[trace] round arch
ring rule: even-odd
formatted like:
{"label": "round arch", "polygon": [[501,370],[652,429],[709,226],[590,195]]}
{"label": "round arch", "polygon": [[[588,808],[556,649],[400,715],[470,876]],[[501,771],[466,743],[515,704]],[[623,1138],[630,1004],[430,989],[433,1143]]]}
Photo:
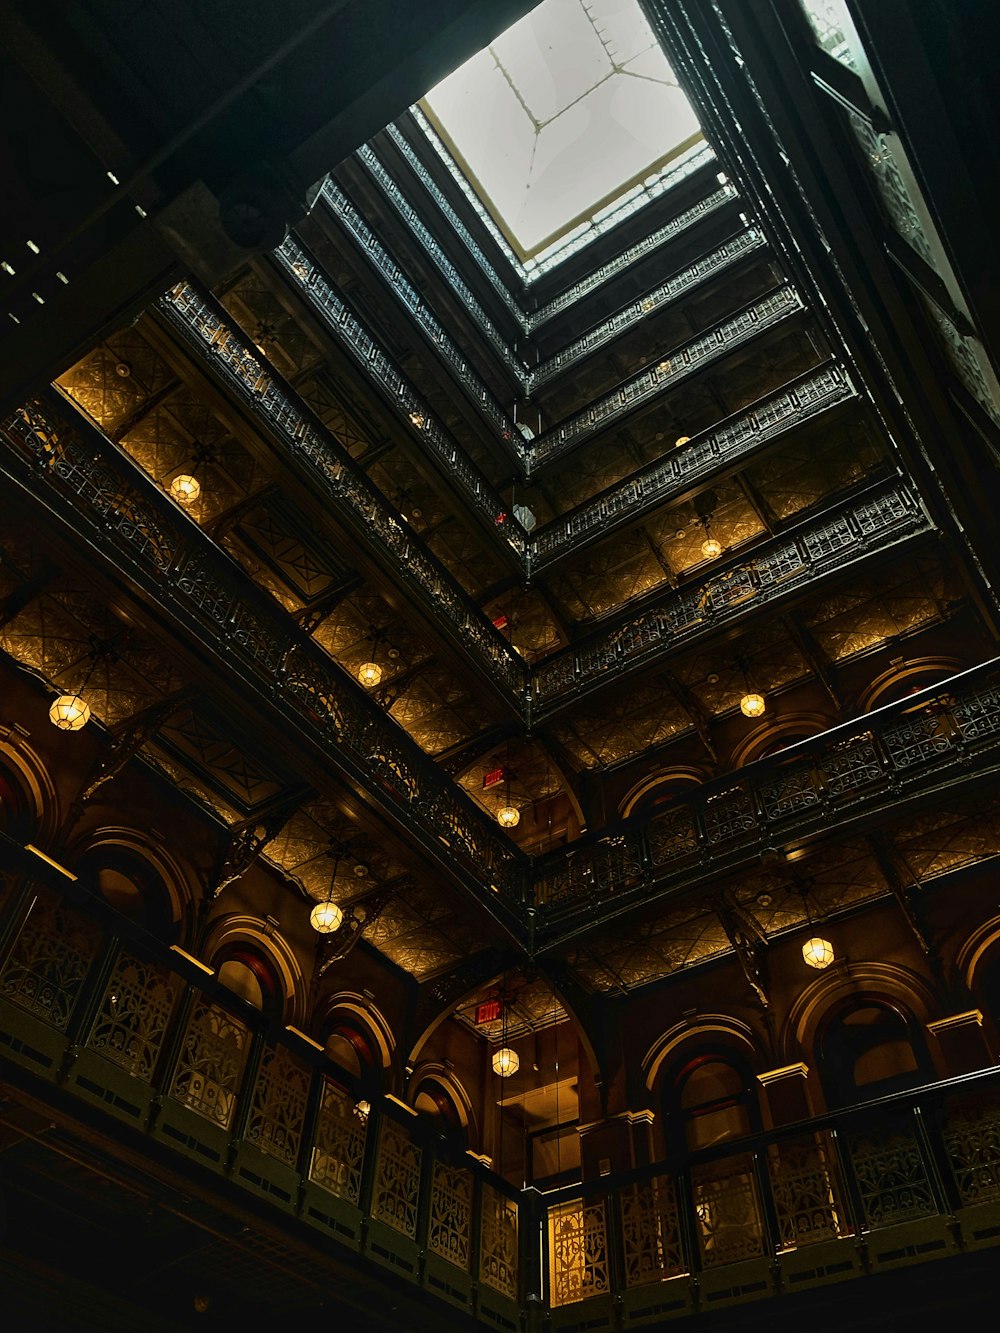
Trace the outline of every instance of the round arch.
{"label": "round arch", "polygon": [[709,780],[709,775],[702,769],[696,766],[679,766],[659,770],[642,779],[631,788],[619,805],[620,818],[627,819],[637,814],[648,813],[657,805],[692,790]]}
{"label": "round arch", "polygon": [[731,758],[732,768],[739,768],[752,763],[779,748],[818,735],[836,725],[836,720],[826,714],[818,712],[801,712],[781,715],[756,727],[735,746]]}
{"label": "round arch", "polygon": [[874,961],[852,966],[850,973],[822,973],[801,991],[790,1008],[778,1038],[780,1064],[804,1060],[811,1068],[815,1063],[817,1033],[827,1016],[849,999],[875,998],[894,1002],[912,1015],[923,1028],[937,1015],[938,1001],[930,984],[915,972],[895,964]]}
{"label": "round arch", "polygon": [[903,700],[907,696],[942,681],[963,670],[964,665],[959,659],[948,656],[926,656],[895,664],[879,675],[863,690],[858,699],[858,711],[862,713],[870,712],[889,703]]}
{"label": "round arch", "polygon": [[[171,854],[141,831],[126,827],[106,826],[91,830],[72,849],[73,866],[98,874],[103,868],[114,869],[127,876],[131,867],[148,876],[164,894],[165,915],[173,932],[183,944],[184,924],[191,919],[191,907],[196,900],[191,877]],[[114,906],[113,895],[101,894]]]}
{"label": "round arch", "polygon": [[37,753],[18,732],[12,731],[0,744],[0,778],[9,782],[22,808],[17,812],[20,816],[15,836],[22,832],[44,846],[50,845],[60,826],[61,812],[57,790],[45,765]]}
{"label": "round arch", "polygon": [[324,1003],[314,1019],[313,1031],[317,1039],[324,1045],[330,1033],[341,1023],[357,1029],[366,1038],[377,1063],[377,1070],[387,1085],[383,1090],[398,1094],[402,1085],[398,1065],[396,1041],[391,1027],[380,1010],[363,995],[352,991],[341,991],[330,996]]}
{"label": "round arch", "polygon": [[646,1090],[651,1098],[656,1094],[656,1086],[665,1067],[677,1063],[688,1050],[711,1043],[720,1047],[729,1046],[755,1069],[761,1063],[753,1029],[743,1021],[721,1014],[701,1014],[695,1023],[685,1021],[679,1022],[658,1037],[647,1050],[641,1061]]}
{"label": "round arch", "polygon": [[307,986],[302,968],[296,955],[282,935],[261,919],[246,914],[234,914],[218,918],[212,925],[202,947],[202,955],[214,964],[215,960],[224,961],[243,947],[262,955],[272,970],[281,993],[283,1022],[295,1026],[302,1026],[306,1016]]}
{"label": "round arch", "polygon": [[466,1133],[469,1147],[475,1148],[480,1140],[478,1122],[472,1102],[463,1084],[446,1065],[438,1061],[428,1060],[414,1067],[409,1083],[410,1091],[409,1103],[416,1109],[422,1088],[428,1083],[440,1086],[453,1104],[461,1127]]}

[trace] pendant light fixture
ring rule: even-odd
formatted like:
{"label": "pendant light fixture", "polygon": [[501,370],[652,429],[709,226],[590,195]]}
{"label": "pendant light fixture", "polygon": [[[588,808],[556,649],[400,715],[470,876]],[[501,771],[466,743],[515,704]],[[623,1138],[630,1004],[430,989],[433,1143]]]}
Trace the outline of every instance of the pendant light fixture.
{"label": "pendant light fixture", "polygon": [[514,1050],[507,1045],[508,1027],[507,1015],[508,1011],[508,995],[506,983],[506,977],[501,984],[501,1046],[492,1055],[492,1067],[495,1074],[502,1078],[508,1078],[519,1070],[519,1058]]}
{"label": "pendant light fixture", "polygon": [[72,732],[79,730],[86,725],[91,716],[90,706],[82,696],[77,694],[64,694],[57,697],[50,706],[49,717],[52,724],[62,730]]}
{"label": "pendant light fixture", "polygon": [[340,856],[339,851],[332,846],[327,853],[333,862],[330,880],[325,897],[316,903],[309,915],[310,924],[320,935],[329,935],[338,930],[344,921],[344,912],[333,899]]}
{"label": "pendant light fixture", "polygon": [[816,931],[809,905],[808,896],[808,885],[802,884],[801,891],[808,924],[810,929],[810,937],[802,944],[802,956],[806,964],[818,970],[822,970],[831,965],[834,960],[834,949],[832,943]]}
{"label": "pendant light fixture", "polygon": [[90,705],[85,696],[90,680],[99,661],[112,655],[108,643],[96,642],[90,652],[90,662],[79,691],[63,693],[54,699],[49,708],[49,721],[58,729],[69,732],[75,732],[81,730],[91,718],[92,712]]}
{"label": "pendant light fixture", "polygon": [[365,688],[373,688],[381,682],[383,674],[382,666],[369,660],[360,665],[357,672],[358,679]]}
{"label": "pendant light fixture", "polygon": [[754,719],[763,715],[766,710],[766,702],[763,695],[751,689],[747,665],[745,659],[740,659],[739,666],[743,676],[744,684],[744,691],[739,704],[741,712],[750,719]]}
{"label": "pendant light fixture", "polygon": [[185,505],[193,504],[199,499],[201,492],[201,484],[192,473],[180,473],[171,480],[169,490],[174,499]]}
{"label": "pendant light fixture", "polygon": [[708,559],[714,559],[719,557],[723,551],[722,543],[712,535],[709,518],[706,514],[702,519],[705,535],[705,539],[702,544],[701,549],[703,556]]}

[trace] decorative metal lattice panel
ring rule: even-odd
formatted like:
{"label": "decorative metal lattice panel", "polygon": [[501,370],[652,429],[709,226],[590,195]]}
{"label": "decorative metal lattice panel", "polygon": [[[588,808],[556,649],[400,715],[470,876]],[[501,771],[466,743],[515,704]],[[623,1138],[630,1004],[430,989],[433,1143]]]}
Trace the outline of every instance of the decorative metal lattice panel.
{"label": "decorative metal lattice panel", "polygon": [[209,1121],[228,1129],[232,1124],[241,1079],[249,1048],[250,1032],[246,1025],[221,1008],[199,997],[195,1002],[188,1023],[169,1094]]}
{"label": "decorative metal lattice panel", "polygon": [[573,1202],[548,1209],[549,1267],[549,1297],[551,1306],[556,1307],[606,1293],[610,1290],[605,1203],[601,1200],[592,1203]]}
{"label": "decorative metal lattice panel", "polygon": [[742,1157],[717,1164],[696,1167],[691,1174],[696,1228],[703,1266],[710,1267],[741,1261],[761,1256],[764,1245],[764,1229],[759,1195],[752,1165],[748,1158]]}
{"label": "decorative metal lattice panel", "polygon": [[331,1193],[354,1204],[359,1202],[362,1172],[367,1132],[367,1118],[358,1111],[350,1098],[339,1088],[328,1080],[324,1080],[317,1121],[309,1173],[310,1179]]}
{"label": "decorative metal lattice panel", "polygon": [[483,1184],[481,1199],[481,1230],[479,1272],[479,1280],[513,1301],[518,1300],[518,1207],[516,1201],[505,1196],[488,1183]]}
{"label": "decorative metal lattice panel", "polygon": [[285,1047],[267,1048],[262,1057],[252,1098],[250,1113],[244,1137],[247,1142],[292,1168],[297,1167],[310,1084],[310,1072]]}
{"label": "decorative metal lattice panel", "polygon": [[412,1142],[402,1127],[390,1120],[383,1119],[380,1131],[371,1210],[371,1215],[411,1239],[415,1239],[421,1164],[421,1149]]}
{"label": "decorative metal lattice panel", "polygon": [[947,1116],[943,1131],[944,1146],[957,1191],[964,1206],[1000,1201],[1000,1095],[986,1094],[953,1099],[947,1103]]}
{"label": "decorative metal lattice panel", "polygon": [[847,1138],[854,1174],[863,1209],[866,1229],[875,1229],[936,1214],[937,1207],[915,1135],[887,1126],[883,1131],[849,1134]]}
{"label": "decorative metal lattice panel", "polygon": [[50,893],[40,891],[30,906],[0,976],[0,995],[61,1031],[66,1031],[74,1008],[92,963],[102,944],[102,932],[92,920],[68,909]]}
{"label": "decorative metal lattice panel", "polygon": [[768,1148],[768,1168],[782,1249],[840,1238],[852,1234],[845,1210],[844,1195],[832,1143],[824,1134],[785,1140]]}
{"label": "decorative metal lattice panel", "polygon": [[430,1210],[427,1238],[428,1249],[464,1271],[469,1271],[473,1181],[469,1171],[461,1167],[454,1167],[436,1160],[433,1165]]}
{"label": "decorative metal lattice panel", "polygon": [[87,1046],[126,1070],[132,1076],[146,1083],[152,1080],[181,989],[180,980],[165,968],[122,951],[117,958],[97,1015],[87,1040]]}
{"label": "decorative metal lattice panel", "polygon": [[675,1189],[672,1179],[662,1178],[643,1184],[637,1184],[620,1194],[625,1283],[630,1287],[678,1276],[688,1271],[683,1252]]}

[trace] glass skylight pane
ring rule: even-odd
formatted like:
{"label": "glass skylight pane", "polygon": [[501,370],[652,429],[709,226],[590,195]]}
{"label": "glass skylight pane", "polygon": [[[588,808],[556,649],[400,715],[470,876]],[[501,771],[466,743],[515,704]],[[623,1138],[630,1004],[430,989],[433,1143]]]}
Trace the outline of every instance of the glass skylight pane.
{"label": "glass skylight pane", "polygon": [[628,191],[637,182],[701,137],[698,122],[635,0],[545,0],[537,8],[427,94],[422,104],[476,191],[522,260],[533,256]]}

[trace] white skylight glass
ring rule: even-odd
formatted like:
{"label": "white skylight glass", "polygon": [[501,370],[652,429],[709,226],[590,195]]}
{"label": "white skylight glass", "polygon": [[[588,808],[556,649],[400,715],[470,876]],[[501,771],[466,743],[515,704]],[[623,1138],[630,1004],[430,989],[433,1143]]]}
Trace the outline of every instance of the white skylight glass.
{"label": "white skylight glass", "polygon": [[701,139],[698,122],[635,0],[547,0],[427,94],[422,105],[473,186],[522,260],[528,258]]}

